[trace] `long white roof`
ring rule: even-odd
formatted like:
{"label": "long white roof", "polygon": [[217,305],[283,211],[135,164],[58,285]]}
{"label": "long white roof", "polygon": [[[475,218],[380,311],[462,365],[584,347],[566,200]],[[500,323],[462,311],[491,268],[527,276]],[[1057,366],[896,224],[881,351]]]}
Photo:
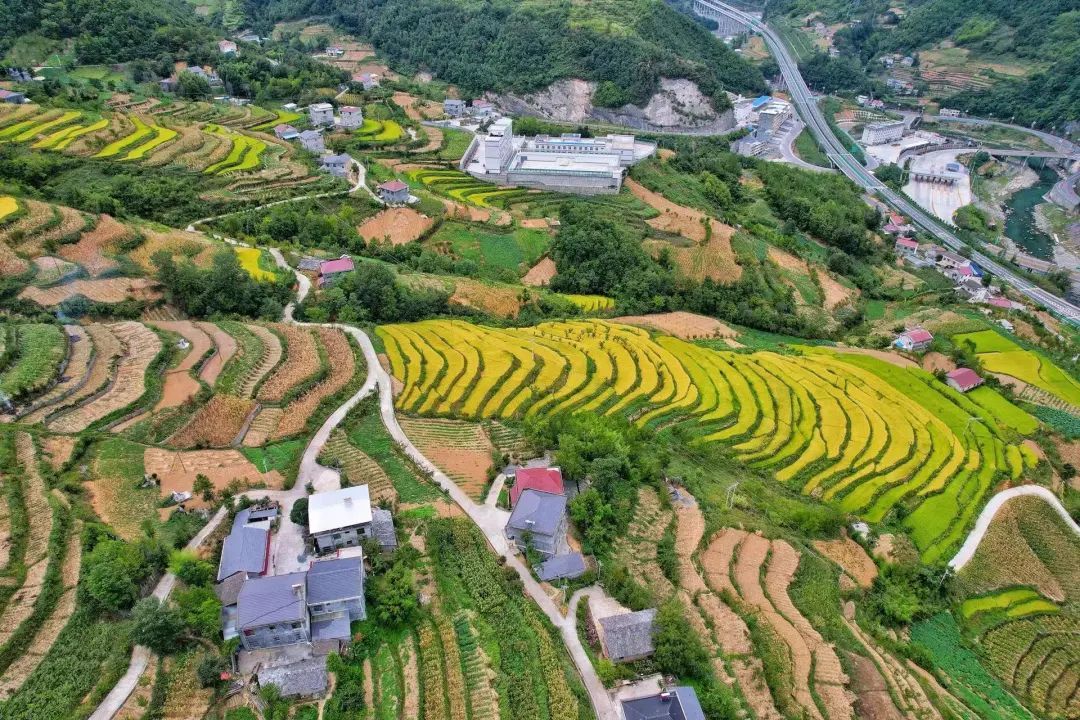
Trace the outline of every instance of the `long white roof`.
{"label": "long white roof", "polygon": [[372,516],[368,484],[314,494],[309,497],[309,533],[320,533],[371,522]]}

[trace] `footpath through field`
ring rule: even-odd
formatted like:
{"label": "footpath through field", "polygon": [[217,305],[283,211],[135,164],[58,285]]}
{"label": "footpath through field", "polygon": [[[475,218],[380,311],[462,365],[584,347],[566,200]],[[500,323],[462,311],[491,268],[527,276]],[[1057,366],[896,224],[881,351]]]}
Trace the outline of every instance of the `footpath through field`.
{"label": "footpath through field", "polygon": [[1021,496],[1037,496],[1046,501],[1062,518],[1075,534],[1080,535],[1080,528],[1061,504],[1056,495],[1045,487],[1034,485],[1025,485],[1004,490],[993,497],[982,510],[973,529],[958,552],[949,562],[949,566],[955,571],[959,571],[971,560],[996,514],[1008,501]]}

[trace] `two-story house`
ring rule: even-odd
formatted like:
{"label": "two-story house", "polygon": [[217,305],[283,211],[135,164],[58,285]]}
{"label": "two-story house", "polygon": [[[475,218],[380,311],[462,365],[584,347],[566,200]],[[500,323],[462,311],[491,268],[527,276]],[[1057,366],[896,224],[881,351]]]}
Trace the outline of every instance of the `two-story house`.
{"label": "two-story house", "polygon": [[546,556],[557,555],[567,550],[566,532],[567,528],[567,517],[566,513],[567,499],[564,495],[529,489],[522,492],[515,502],[513,511],[505,527],[506,538],[523,550],[529,547]]}

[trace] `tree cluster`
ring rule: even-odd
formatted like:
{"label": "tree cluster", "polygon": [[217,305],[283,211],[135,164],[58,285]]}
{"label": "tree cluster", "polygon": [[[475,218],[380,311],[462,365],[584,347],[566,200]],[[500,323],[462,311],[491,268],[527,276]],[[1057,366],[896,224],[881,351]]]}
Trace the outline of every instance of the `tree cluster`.
{"label": "tree cluster", "polygon": [[290,285],[281,281],[257,281],[242,268],[235,253],[226,249],[216,253],[209,268],[204,269],[187,260],[178,262],[166,250],[154,254],[152,261],[156,269],[156,278],[163,285],[167,299],[189,315],[203,317],[237,315],[247,317],[277,319],[291,293]]}

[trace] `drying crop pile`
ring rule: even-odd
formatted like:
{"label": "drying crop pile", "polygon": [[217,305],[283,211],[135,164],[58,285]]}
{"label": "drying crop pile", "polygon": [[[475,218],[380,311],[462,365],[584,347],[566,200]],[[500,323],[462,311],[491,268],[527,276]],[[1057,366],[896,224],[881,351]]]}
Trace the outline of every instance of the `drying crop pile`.
{"label": "drying crop pile", "polygon": [[1049,717],[1077,717],[1080,710],[1077,688],[1080,683],[1080,645],[1075,641],[1080,632],[1080,613],[1075,605],[1080,596],[1080,569],[1075,560],[1080,550],[1080,540],[1051,506],[1036,497],[1022,497],[1011,500],[997,515],[970,562],[959,572],[959,586],[969,595],[961,604],[961,617],[978,638],[989,668],[1028,706]]}
{"label": "drying crop pile", "polygon": [[940,560],[959,542],[985,494],[1003,477],[1019,478],[1037,459],[1026,447],[1010,444],[994,415],[920,370],[900,368],[875,358],[806,347],[801,355],[716,351],[626,325],[599,321],[553,322],[525,328],[497,329],[444,320],[380,327],[393,373],[405,386],[396,401],[400,409],[418,414],[482,418],[511,417],[583,411],[626,414],[642,426],[688,420],[697,443],[722,442],[743,462],[774,472],[778,479],[877,523],[901,500],[915,506],[905,521],[926,561]]}

